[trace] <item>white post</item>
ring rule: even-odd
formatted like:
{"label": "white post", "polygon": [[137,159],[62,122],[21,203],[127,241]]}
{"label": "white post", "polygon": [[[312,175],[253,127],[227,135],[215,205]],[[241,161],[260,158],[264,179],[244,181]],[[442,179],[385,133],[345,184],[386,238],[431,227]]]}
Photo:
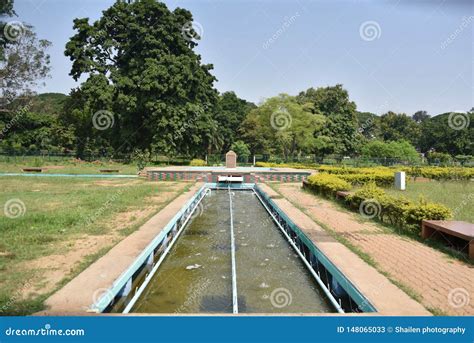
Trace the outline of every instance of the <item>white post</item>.
{"label": "white post", "polygon": [[395,188],[398,190],[405,190],[406,188],[406,176],[405,172],[395,172]]}
{"label": "white post", "polygon": [[256,162],[256,158],[254,154],[253,156],[253,167],[255,167]]}

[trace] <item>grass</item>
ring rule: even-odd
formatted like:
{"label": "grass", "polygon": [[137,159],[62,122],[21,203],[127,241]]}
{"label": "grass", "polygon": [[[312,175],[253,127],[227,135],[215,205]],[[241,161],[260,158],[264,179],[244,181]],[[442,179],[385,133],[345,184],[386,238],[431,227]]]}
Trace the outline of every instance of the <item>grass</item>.
{"label": "grass", "polygon": [[[174,198],[191,186],[182,184],[178,188],[176,183],[168,183],[148,182],[144,180],[95,180],[80,178],[75,179],[65,178],[43,178],[1,177],[0,182],[0,206],[0,314],[28,314],[40,309],[45,296],[40,295],[31,299],[23,299],[21,289],[30,283],[38,287],[37,271],[25,268],[26,262],[48,255],[62,254],[73,246],[74,241],[82,237],[108,234],[120,224],[121,229],[117,233],[121,237],[134,231],[146,220],[173,199],[160,201],[160,193],[172,191]],[[148,211],[148,216],[131,216],[132,222],[118,223],[116,218],[119,213],[129,213],[140,210],[153,205],[153,212]],[[107,251],[103,250],[85,258],[79,266],[75,266],[72,274],[63,276],[70,278],[77,274]],[[15,212],[15,207],[6,205],[10,201],[17,205],[16,209],[21,212]],[[18,213],[24,214],[16,218],[9,218],[7,214],[14,215]],[[148,197],[156,202],[143,202]]]}
{"label": "grass", "polygon": [[462,220],[474,223],[474,211],[472,211],[474,203],[474,182],[470,181],[431,181],[429,182],[410,182],[408,183],[405,191],[400,191],[393,188],[385,190],[392,195],[403,195],[412,200],[417,201],[420,199],[424,199],[431,202],[435,202],[443,204],[451,209],[454,215],[454,219],[458,220]]}
{"label": "grass", "polygon": [[47,168],[41,173],[54,174],[60,173],[63,174],[100,174],[100,169],[117,169],[120,171],[115,174],[136,174],[138,170],[136,165],[119,163],[111,161],[101,161],[87,162],[69,158],[59,158],[23,157],[3,157],[0,160],[0,172],[7,173],[22,173],[22,169],[26,167],[36,167]]}

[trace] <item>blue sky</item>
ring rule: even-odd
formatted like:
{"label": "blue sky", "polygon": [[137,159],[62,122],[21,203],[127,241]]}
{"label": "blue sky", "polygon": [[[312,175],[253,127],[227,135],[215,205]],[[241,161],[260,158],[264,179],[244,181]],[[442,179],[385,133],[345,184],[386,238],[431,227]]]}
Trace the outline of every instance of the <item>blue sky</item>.
{"label": "blue sky", "polygon": [[[266,98],[282,93],[296,94],[308,88],[342,83],[360,110],[382,114],[389,110],[411,114],[422,109],[433,115],[445,112],[469,109],[474,106],[473,48],[474,36],[474,1],[464,0],[375,1],[359,0],[345,1],[267,0],[263,1],[233,0],[192,0],[188,1],[164,1],[171,10],[178,6],[189,9],[202,29],[202,38],[197,49],[205,63],[212,63],[217,80],[216,87],[220,92],[234,90],[240,97],[257,103]],[[68,75],[71,63],[63,54],[65,44],[73,34],[72,19],[78,17],[98,18],[103,10],[113,4],[112,0],[14,0],[19,19],[33,25],[39,37],[51,40],[52,76],[38,92],[66,92],[79,85]]]}

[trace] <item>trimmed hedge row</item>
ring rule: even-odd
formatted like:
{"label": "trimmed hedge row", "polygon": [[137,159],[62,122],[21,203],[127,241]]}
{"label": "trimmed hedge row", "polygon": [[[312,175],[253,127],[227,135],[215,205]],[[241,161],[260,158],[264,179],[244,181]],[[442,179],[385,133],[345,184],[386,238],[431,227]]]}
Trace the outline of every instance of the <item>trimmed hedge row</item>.
{"label": "trimmed hedge row", "polygon": [[192,166],[205,166],[207,165],[206,161],[205,161],[201,159],[194,159],[190,161],[189,165]]}
{"label": "trimmed hedge row", "polygon": [[292,163],[283,163],[263,162],[256,162],[255,166],[257,167],[274,168],[284,168],[305,169],[317,169],[318,165],[314,164],[302,163],[296,163],[298,162]]}
{"label": "trimmed hedge row", "polygon": [[338,191],[347,191],[351,189],[351,184],[335,175],[321,173],[319,174],[314,174],[308,177],[307,181],[311,189],[313,189],[320,193],[327,195],[331,195],[336,193]]}
{"label": "trimmed hedge row", "polygon": [[[423,219],[432,220],[444,220],[449,219],[453,216],[451,210],[442,204],[434,203],[430,203],[421,200],[416,203],[404,197],[397,197],[389,195],[381,188],[380,188],[373,182],[369,182],[356,192],[346,197],[344,201],[351,209],[358,210],[360,214],[368,218],[376,218],[383,222],[389,223],[394,226],[404,230],[417,233],[421,233],[421,223]],[[312,175],[308,178],[307,183],[310,189],[327,196],[335,196],[337,191],[347,191],[351,189],[351,185],[339,175],[321,173]]]}
{"label": "trimmed hedge row", "polygon": [[[468,167],[433,167],[429,166],[423,167],[390,167],[392,168],[384,167],[362,168],[345,167],[325,166],[320,166],[317,171],[339,175],[351,175],[355,174],[376,175],[392,175],[392,181],[394,171],[405,171],[409,177],[423,177],[436,180],[469,180],[474,178],[474,168]],[[383,186],[383,182],[378,185]]]}
{"label": "trimmed hedge row", "polygon": [[469,180],[474,178],[474,168],[470,167],[409,167],[411,168],[406,167],[401,169],[411,176],[416,177],[423,177],[436,180]]}

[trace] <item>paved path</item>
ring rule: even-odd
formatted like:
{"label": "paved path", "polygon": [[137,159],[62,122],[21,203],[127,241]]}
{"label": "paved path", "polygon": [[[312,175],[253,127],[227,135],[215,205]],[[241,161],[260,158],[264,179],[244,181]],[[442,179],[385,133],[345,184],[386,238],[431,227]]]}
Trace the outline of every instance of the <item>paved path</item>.
{"label": "paved path", "polygon": [[330,201],[303,191],[300,183],[288,183],[271,185],[291,202],[301,208],[316,221],[330,228],[347,239],[352,244],[370,256],[376,263],[379,270],[388,274],[392,279],[414,291],[421,298],[421,302],[426,308],[440,310],[447,315],[474,315],[474,266],[462,262],[453,258],[422,243],[394,233],[389,233],[370,222],[360,222],[361,218],[358,214],[341,211]]}

